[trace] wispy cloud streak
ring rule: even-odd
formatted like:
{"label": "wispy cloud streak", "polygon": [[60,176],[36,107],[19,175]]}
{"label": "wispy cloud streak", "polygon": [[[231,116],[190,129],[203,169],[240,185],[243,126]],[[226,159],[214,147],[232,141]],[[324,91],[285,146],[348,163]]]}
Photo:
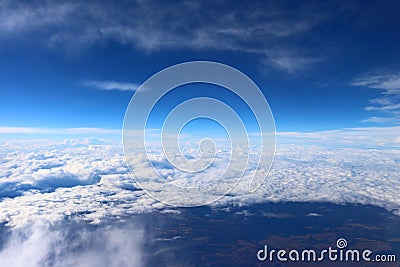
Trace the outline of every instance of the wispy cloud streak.
{"label": "wispy cloud streak", "polygon": [[92,80],[88,80],[83,83],[84,86],[90,87],[102,90],[109,91],[113,90],[122,91],[132,91],[132,92],[136,91],[139,86],[139,85],[132,83],[113,81],[104,81]]}
{"label": "wispy cloud streak", "polygon": [[[15,36],[30,38],[30,42],[40,42],[52,48],[62,47],[74,49],[104,42],[112,41],[150,51],[181,48],[226,50],[257,53],[270,65],[280,69],[291,71],[298,70],[316,62],[311,51],[300,51],[297,46],[291,45],[293,40],[317,27],[326,17],[321,10],[317,12],[310,12],[314,9],[306,5],[300,5],[295,8],[296,14],[277,3],[249,3],[241,7],[221,2],[179,2],[172,5],[168,2],[158,1],[147,1],[127,2],[118,4],[99,1],[71,2],[67,0],[59,2],[44,1],[39,4],[25,2],[16,4],[11,1],[0,2],[0,41]],[[113,90],[107,88],[131,88],[120,83],[119,86],[103,85],[103,90]]]}
{"label": "wispy cloud streak", "polygon": [[47,128],[27,127],[0,127],[0,134],[60,134],[64,135],[65,134],[69,135],[80,134],[121,134],[120,130],[111,129],[97,128],[81,127],[83,128]]}
{"label": "wispy cloud streak", "polygon": [[367,119],[363,120],[363,122],[390,123],[400,124],[400,73],[367,73],[358,78],[353,80],[350,84],[354,86],[371,88],[380,90],[381,96],[370,100],[369,105],[365,107],[365,110],[377,112],[381,114],[380,116],[373,116]]}

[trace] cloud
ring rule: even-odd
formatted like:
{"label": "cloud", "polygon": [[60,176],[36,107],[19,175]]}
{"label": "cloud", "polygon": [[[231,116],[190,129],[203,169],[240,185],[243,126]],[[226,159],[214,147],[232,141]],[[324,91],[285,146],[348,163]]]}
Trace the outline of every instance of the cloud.
{"label": "cloud", "polygon": [[400,126],[394,126],[390,127],[373,127],[349,128],[334,130],[311,132],[277,132],[277,136],[278,142],[286,143],[305,144],[339,147],[350,147],[381,148],[400,148],[400,139],[398,134],[400,131]]}
{"label": "cloud", "polygon": [[139,86],[139,85],[131,83],[120,82],[114,81],[104,81],[88,80],[90,81],[86,81],[83,83],[85,86],[94,88],[107,91],[113,90],[122,91],[128,91],[135,92]]}
{"label": "cloud", "polygon": [[69,17],[80,7],[72,2],[55,2],[50,4],[44,1],[40,1],[32,3],[21,4],[13,1],[2,1],[0,4],[0,13],[3,18],[0,23],[0,31],[6,35],[22,34],[53,25],[60,25],[67,22]]}
{"label": "cloud", "polygon": [[397,118],[393,117],[381,117],[374,116],[370,117],[361,121],[361,122],[370,123],[396,123],[398,122]]}
{"label": "cloud", "polygon": [[113,267],[128,266],[143,266],[145,261],[143,248],[144,246],[144,232],[136,225],[127,223],[123,227],[104,225],[98,228],[91,228],[86,225],[70,222],[59,223],[52,225],[46,222],[40,221],[26,227],[12,230],[10,238],[5,238],[6,242],[4,247],[0,252],[0,259],[3,266],[10,266],[21,267],[28,266],[32,267],[49,266],[76,266],[87,267],[108,266]]}
{"label": "cloud", "polygon": [[369,105],[365,107],[365,110],[370,111],[377,112],[383,115],[381,116],[373,116],[367,119],[363,120],[363,122],[385,123],[389,123],[400,124],[400,73],[395,73],[367,73],[358,78],[354,79],[350,84],[354,86],[371,88],[380,90],[381,96],[373,99],[369,101]]}
{"label": "cloud", "polygon": [[310,217],[321,217],[324,215],[317,213],[308,213],[307,216]]}
{"label": "cloud", "polygon": [[39,134],[37,135],[44,134],[48,134],[71,135],[92,134],[96,135],[101,134],[121,134],[120,130],[111,129],[97,128],[90,128],[86,127],[76,128],[48,128],[28,127],[0,127],[0,134]]}
{"label": "cloud", "polygon": [[[122,218],[134,214],[158,211],[172,212],[173,208],[157,201],[144,192],[132,179],[126,166],[121,146],[115,143],[91,144],[83,140],[82,142],[42,142],[10,141],[0,146],[0,186],[2,190],[0,202],[0,222],[16,229],[25,227],[38,220],[54,223],[67,219],[77,220],[96,225],[108,220]],[[379,138],[385,139],[383,130],[371,128],[361,129],[344,130],[325,134],[327,138],[323,139],[325,133],[306,134],[290,133],[291,138],[296,135],[300,142],[279,145],[272,169],[266,180],[256,192],[249,193],[249,180],[257,165],[249,164],[244,177],[228,195],[211,205],[224,206],[228,203],[234,203],[242,205],[259,202],[272,201],[324,201],[336,203],[356,203],[377,205],[396,212],[400,211],[400,202],[398,196],[400,185],[398,167],[400,160],[399,149],[393,149],[393,144],[373,149],[367,146],[351,146],[351,140],[362,132],[367,137],[377,132],[381,134]],[[173,202],[177,197],[188,204],[193,199],[212,197],[224,193],[237,181],[234,172],[220,180],[206,192],[207,196],[199,194],[187,194],[184,190],[165,190],[165,184],[156,179],[151,179],[152,172],[145,155],[132,155],[136,166],[132,171],[133,176],[149,177],[147,182],[150,189],[160,193],[163,199]],[[222,152],[206,174],[194,177],[191,173],[178,172],[165,162],[162,151],[153,150],[150,155],[160,173],[175,183],[186,186],[198,186],[208,182],[220,174],[228,160]],[[334,139],[340,140],[344,138],[350,145],[334,147],[330,146]],[[312,145],[312,140],[323,138],[319,146]],[[231,169],[239,168],[239,162],[232,161]],[[385,129],[390,132],[387,136],[393,135],[398,129]],[[301,139],[312,139],[303,145]],[[397,136],[397,146],[400,141]]]}
{"label": "cloud", "polygon": [[[247,52],[260,54],[270,65],[289,71],[300,70],[301,66],[315,63],[315,56],[309,55],[292,44],[298,37],[308,33],[323,22],[327,16],[321,7],[316,7],[309,4],[295,4],[294,9],[289,9],[277,2],[248,3],[240,6],[222,2],[182,2],[171,4],[161,1],[139,1],[112,3],[101,1],[86,1],[82,2],[70,1],[48,1],[16,3],[12,1],[2,1],[0,5],[0,15],[3,19],[0,23],[0,41],[6,41],[15,37],[30,38],[31,42],[38,42],[52,48],[62,47],[74,50],[100,43],[102,44],[112,41],[125,45],[130,45],[146,51],[156,51],[162,49],[177,49],[181,48],[200,49],[211,49]],[[110,88],[133,88],[127,84],[111,84],[98,86],[106,91]],[[276,53],[284,53],[291,50],[291,57],[277,56]]]}
{"label": "cloud", "polygon": [[21,227],[28,225],[37,215],[46,221],[55,222],[67,217],[77,216],[81,220],[97,224],[109,216],[123,216],[129,214],[155,210],[163,206],[135,187],[124,161],[122,147],[116,142],[93,144],[84,140],[61,142],[52,141],[44,142],[9,141],[0,146],[0,152],[2,156],[0,160],[0,204],[2,212],[0,222],[8,221],[10,226]]}
{"label": "cloud", "polygon": [[281,52],[277,54],[272,52],[270,56],[266,62],[276,67],[287,71],[291,73],[295,72],[296,71],[302,71],[307,68],[313,64],[318,62],[322,60],[322,58],[317,58],[301,56],[294,54],[289,53],[285,52]]}
{"label": "cloud", "polygon": [[389,73],[385,74],[367,73],[351,82],[351,85],[356,86],[362,86],[371,88],[375,88],[382,89],[386,91],[388,91],[388,93],[398,93],[400,90],[400,73]]}

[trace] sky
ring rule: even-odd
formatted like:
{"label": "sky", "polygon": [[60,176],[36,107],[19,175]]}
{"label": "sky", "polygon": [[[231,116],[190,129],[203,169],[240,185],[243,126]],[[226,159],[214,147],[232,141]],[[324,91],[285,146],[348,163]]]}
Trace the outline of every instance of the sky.
{"label": "sky", "polygon": [[[229,209],[230,205],[242,208],[245,217],[251,204],[269,202],[299,202],[374,205],[400,216],[400,34],[400,1],[377,1],[158,1],[48,0],[28,1],[0,0],[0,262],[10,266],[145,266],[145,251],[155,252],[146,245],[146,225],[134,220],[136,215],[156,212],[178,216],[181,206],[207,205],[214,209]],[[160,137],[160,129],[168,122],[171,129],[198,111],[221,120],[212,122],[204,118],[193,120],[180,129],[182,146],[163,146],[149,142],[145,148],[132,146],[128,138],[121,142],[124,118],[138,119],[140,127],[153,93],[166,89],[141,87],[149,78],[168,67],[191,61],[213,61],[230,66],[244,73],[257,85],[261,92],[240,87],[242,94],[236,95],[220,86],[204,83],[183,85],[167,93],[152,109],[144,131],[123,131],[135,137]],[[248,141],[252,141],[260,130],[269,142],[231,145],[223,142],[237,140],[224,127],[243,137],[239,122],[228,119],[228,108],[233,109],[244,126]],[[203,106],[195,101],[206,97],[219,100]],[[168,114],[176,107],[183,108],[171,120]],[[196,143],[199,139],[213,137],[214,147],[208,142]],[[260,105],[262,94],[270,105]],[[273,124],[277,135],[269,135]],[[216,103],[224,104],[221,109],[213,108]],[[173,136],[166,130],[166,139]],[[317,209],[309,214],[320,214]],[[273,120],[268,116],[271,108]],[[257,125],[260,116],[264,121]]]}
{"label": "sky", "polygon": [[[349,128],[390,127],[400,125],[400,37],[397,33],[400,25],[400,3],[396,1],[256,1],[249,3],[238,1],[184,1],[172,4],[156,1],[120,1],[116,2],[94,1],[0,1],[0,125],[3,135],[28,134],[37,131],[46,134],[62,129],[87,132],[97,130],[104,134],[114,133],[121,129],[126,108],[136,89],[147,79],[162,69],[179,63],[197,60],[214,61],[229,65],[243,72],[257,84],[268,101],[274,115],[277,132],[314,132]],[[201,95],[214,89],[206,85],[192,86],[187,90],[196,95]]]}

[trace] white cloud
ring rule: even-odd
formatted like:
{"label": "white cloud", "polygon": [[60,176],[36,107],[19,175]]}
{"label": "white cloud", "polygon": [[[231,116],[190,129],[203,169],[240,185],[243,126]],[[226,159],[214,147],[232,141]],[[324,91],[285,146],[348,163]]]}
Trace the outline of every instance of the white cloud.
{"label": "white cloud", "polygon": [[[37,225],[20,231],[13,231],[10,239],[6,247],[0,253],[0,257],[2,265],[7,266],[14,266],[19,267],[26,266],[39,267],[44,259],[51,249],[52,244],[52,240],[61,239],[61,236],[57,233],[48,231],[48,226],[41,226]],[[24,237],[29,236],[28,239]]]}
{"label": "white cloud", "polygon": [[381,91],[381,96],[377,98],[373,99],[369,101],[369,105],[364,108],[368,111],[372,111],[379,112],[383,116],[373,116],[367,119],[363,120],[363,122],[390,123],[400,124],[400,73],[367,73],[358,78],[354,80],[349,84],[356,86],[378,89]]}
{"label": "white cloud", "polygon": [[121,134],[120,130],[111,129],[82,127],[80,128],[49,128],[27,127],[0,127],[0,134],[51,134],[68,135],[91,134]]}
{"label": "white cloud", "polygon": [[[301,51],[291,44],[293,38],[308,32],[325,20],[326,16],[322,10],[314,11],[315,7],[305,4],[296,8],[296,15],[278,4],[270,3],[265,3],[261,6],[255,2],[244,6],[237,6],[222,2],[202,3],[180,2],[173,5],[160,1],[141,1],[119,4],[95,1],[88,1],[80,3],[68,1],[54,2],[43,1],[39,4],[33,3],[15,3],[11,1],[1,1],[0,6],[0,16],[2,20],[0,24],[0,41],[15,36],[29,36],[31,42],[38,41],[37,37],[49,47],[62,47],[73,50],[78,48],[111,41],[138,47],[147,51],[176,48],[210,49],[251,52],[259,54],[269,63],[281,69],[292,71],[294,67],[299,71],[301,65],[308,65],[314,63],[314,57],[307,56]],[[291,58],[274,56],[279,51],[283,53],[288,50],[292,50]],[[120,85],[116,88],[127,88]]]}
{"label": "white cloud", "polygon": [[[165,209],[169,213],[172,208],[155,200],[137,187],[131,178],[125,165],[121,146],[110,144],[91,145],[86,142],[66,142],[62,143],[48,142],[31,143],[11,141],[0,146],[0,186],[1,190],[0,213],[0,222],[4,222],[11,227],[22,228],[37,220],[55,222],[68,218],[80,220],[97,225],[111,218],[117,219],[133,214]],[[382,146],[378,149],[363,148],[350,146],[339,148],[296,144],[279,145],[272,171],[257,192],[249,193],[249,179],[256,165],[249,165],[243,179],[228,195],[212,205],[224,205],[231,202],[241,204],[270,201],[325,201],[337,203],[353,203],[372,204],[399,212],[400,202],[398,195],[400,191],[399,171],[400,154],[398,149]],[[206,175],[193,178],[189,175],[177,172],[164,163],[157,166],[159,171],[177,183],[184,185],[200,185],[219,174],[227,159],[221,158]],[[170,202],[179,197],[183,202],[190,203],[191,199],[208,197],[200,194],[189,195],[183,190],[164,190],[164,184],[150,178],[148,183],[166,199]],[[228,175],[213,186],[206,193],[212,196],[222,194],[233,185],[235,179]],[[140,168],[147,165],[147,159],[141,155],[133,157],[137,163],[132,175],[146,176],[146,170],[151,178],[151,168]],[[344,131],[335,136],[339,141],[343,135],[349,141],[361,132],[367,135],[379,131],[377,128],[351,129],[348,137]],[[163,163],[162,155],[152,152],[153,160]],[[335,133],[327,133],[326,145],[332,143]],[[322,137],[324,133],[316,133],[312,138]],[[240,166],[233,162],[232,168]],[[392,134],[399,129],[393,128]]]}
{"label": "white cloud", "polygon": [[340,146],[343,147],[354,147],[377,148],[400,148],[400,137],[399,139],[400,126],[394,126],[390,127],[372,127],[348,128],[336,130],[332,130],[312,132],[277,132],[277,136],[278,142],[301,144],[331,146],[336,147]]}
{"label": "white cloud", "polygon": [[283,69],[291,73],[298,71],[302,71],[306,69],[313,64],[318,62],[322,60],[321,58],[306,57],[284,51],[285,52],[275,53],[270,53],[270,55],[267,61],[267,63],[269,63],[274,66],[278,68]]}
{"label": "white cloud", "polygon": [[370,117],[361,121],[361,122],[372,123],[398,123],[398,122],[397,118],[393,117],[381,117],[374,116]]}
{"label": "white cloud", "polygon": [[367,73],[351,82],[351,85],[356,86],[362,86],[372,88],[382,89],[391,93],[399,93],[400,87],[400,73],[389,73],[383,74],[371,73]]}
{"label": "white cloud", "polygon": [[[73,267],[71,266],[90,267],[97,267],[108,266],[112,267],[129,266],[135,267],[144,265],[144,250],[143,252],[144,235],[143,231],[136,225],[125,224],[123,228],[116,226],[112,227],[104,226],[94,229],[81,224],[66,223],[53,225],[40,221],[21,229],[15,229],[11,232],[11,236],[7,241],[4,248],[0,252],[0,261],[3,266],[25,267],[58,266]],[[79,234],[75,233],[79,230]]]}
{"label": "white cloud", "polygon": [[[11,228],[10,236],[0,252],[0,262],[7,266],[142,266],[146,261],[147,255],[143,248],[148,241],[140,226],[136,223],[126,225],[126,218],[132,215],[157,211],[170,214],[179,213],[176,209],[154,200],[141,190],[137,189],[131,179],[124,161],[121,145],[112,142],[94,145],[86,140],[73,140],[60,143],[53,141],[10,141],[0,146],[0,190],[4,189],[4,185],[11,182],[9,193],[15,190],[19,191],[20,196],[4,195],[0,198],[0,224],[4,223]],[[246,176],[229,195],[212,204],[216,208],[230,204],[244,205],[253,203],[287,201],[349,203],[370,204],[383,207],[400,215],[400,200],[398,196],[400,189],[400,170],[398,166],[400,162],[400,150],[387,147],[372,149],[356,147],[340,148],[295,144],[280,144],[278,148],[275,161],[270,174],[260,188],[254,193],[249,193]],[[322,133],[304,134],[305,138],[313,138],[317,139],[326,135],[325,144],[329,144],[345,136],[349,140],[362,132],[371,138],[375,135],[385,139],[384,133],[391,137],[398,129],[394,127],[382,129],[376,128],[356,128]],[[82,184],[72,185],[54,183],[45,188],[41,187],[51,176],[54,181],[72,176],[82,181]],[[207,194],[219,194],[232,185],[229,177],[210,190]],[[165,197],[172,199],[179,197],[188,199],[202,197],[201,195],[188,195],[165,191]],[[176,176],[177,181],[191,182],[191,178],[181,174]],[[181,237],[175,236],[154,240],[158,242],[166,242]],[[162,156],[153,151],[152,156],[154,160],[162,162]],[[145,158],[137,154],[137,164],[146,164]],[[153,182],[155,190],[163,191],[163,184]],[[159,164],[159,170],[166,173],[172,171],[165,166]],[[263,216],[272,217],[287,216],[265,212]],[[300,133],[289,133],[290,138],[302,138]],[[253,216],[251,212],[245,210],[241,213],[245,216]],[[218,175],[214,169],[208,175]],[[248,173],[254,170],[254,166],[249,166]],[[316,212],[307,216],[320,216]],[[123,228],[117,222],[125,222]],[[110,226],[109,221],[116,223]]]}
{"label": "white cloud", "polygon": [[13,1],[0,1],[0,14],[2,18],[0,22],[0,31],[4,34],[3,37],[8,34],[24,33],[44,27],[48,27],[50,25],[58,25],[67,23],[69,17],[75,13],[79,7],[78,5],[71,2],[43,3],[21,4]]}
{"label": "white cloud", "polygon": [[90,80],[84,82],[84,85],[88,87],[92,87],[98,89],[108,91],[112,90],[123,91],[128,91],[135,92],[139,86],[139,85],[131,83],[112,81],[102,81]]}
{"label": "white cloud", "polygon": [[0,162],[0,198],[4,198],[0,203],[0,208],[3,212],[0,216],[0,221],[8,221],[13,226],[24,226],[34,219],[38,214],[44,219],[53,222],[69,216],[82,213],[81,220],[97,223],[108,216],[120,216],[133,213],[138,213],[163,207],[143,192],[135,189],[127,169],[125,165],[121,147],[113,143],[97,145],[89,144],[85,139],[81,142],[68,142],[58,143],[53,141],[30,144],[25,142],[20,143],[15,141],[6,142],[0,148],[1,157]]}

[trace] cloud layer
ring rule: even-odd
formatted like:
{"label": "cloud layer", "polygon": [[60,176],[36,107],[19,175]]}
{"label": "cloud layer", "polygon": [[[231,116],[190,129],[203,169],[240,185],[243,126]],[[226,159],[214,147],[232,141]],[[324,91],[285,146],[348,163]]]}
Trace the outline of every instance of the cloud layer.
{"label": "cloud layer", "polygon": [[[127,215],[171,208],[153,199],[138,187],[132,180],[125,164],[121,146],[117,144],[91,144],[86,141],[75,140],[62,143],[52,142],[30,142],[10,141],[3,144],[0,149],[0,221],[12,227],[22,228],[38,219],[54,222],[70,217],[97,225],[108,218],[121,218]],[[400,203],[398,196],[400,190],[399,171],[400,154],[397,149],[383,148],[378,149],[360,148],[337,148],[294,144],[278,145],[276,158],[271,171],[263,185],[255,193],[249,193],[249,178],[256,166],[249,165],[243,179],[228,195],[212,205],[224,205],[231,202],[240,204],[269,201],[325,201],[337,203],[358,203],[378,205],[399,213]],[[208,191],[209,195],[217,195],[225,192],[237,180],[227,177]],[[178,192],[163,191],[163,183],[149,179],[152,189],[162,192],[164,200],[187,196]],[[168,164],[162,164],[163,158],[153,153],[154,160],[159,161],[157,169],[167,177],[173,176],[173,171]],[[176,182],[187,186],[201,184],[202,180],[193,180],[190,174],[186,177],[181,174],[176,177]],[[146,158],[141,155],[136,155],[137,166],[148,164]],[[218,166],[209,170],[209,175],[217,175],[220,170]],[[186,197],[191,198],[205,197],[192,195]]]}
{"label": "cloud layer", "polygon": [[[156,211],[175,214],[180,213],[179,209],[166,205],[155,200],[138,187],[132,180],[125,164],[121,145],[117,142],[105,142],[99,143],[95,140],[78,140],[60,142],[48,140],[14,141],[3,142],[0,147],[0,223],[3,237],[0,244],[0,261],[7,266],[142,266],[147,263],[144,249],[151,238],[145,237],[139,222],[127,223],[126,219],[133,215]],[[350,146],[338,148],[294,143],[280,144],[277,149],[276,158],[271,171],[266,180],[256,192],[249,193],[249,176],[255,169],[256,165],[249,165],[245,176],[229,194],[210,205],[217,208],[233,205],[248,205],[254,203],[287,201],[349,203],[370,204],[383,207],[400,215],[400,200],[398,196],[400,189],[399,150],[386,147],[375,149]],[[207,176],[194,180],[190,175],[176,174],[165,161],[161,153],[154,150],[150,155],[159,172],[169,179],[188,185],[201,184],[211,176],[218,175],[219,164],[226,163],[222,157],[209,171]],[[182,192],[164,190],[163,183],[149,179],[152,189],[162,193],[164,199],[186,198],[186,202],[193,198],[201,198],[205,195],[187,195]],[[206,193],[216,195],[223,193],[233,184],[234,177],[227,176]],[[136,166],[146,165],[148,160],[142,155],[135,155]],[[335,134],[326,134],[325,145],[334,137],[346,136],[346,130]],[[299,133],[289,133],[292,140],[305,138]],[[184,152],[195,155],[195,149],[188,149]],[[132,169],[134,175],[146,168]],[[312,138],[319,138],[324,133],[317,133]],[[315,212],[307,216],[319,216]],[[242,215],[252,214],[245,210]]]}

